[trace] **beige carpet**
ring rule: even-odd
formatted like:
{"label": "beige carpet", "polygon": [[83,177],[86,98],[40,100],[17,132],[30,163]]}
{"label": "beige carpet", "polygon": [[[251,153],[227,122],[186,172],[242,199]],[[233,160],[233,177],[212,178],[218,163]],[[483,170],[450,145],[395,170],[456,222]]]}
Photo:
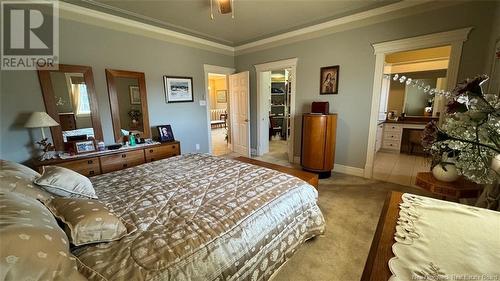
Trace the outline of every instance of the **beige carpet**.
{"label": "beige carpet", "polygon": [[424,195],[430,194],[420,189],[347,175],[334,173],[331,178],[320,181],[319,192],[319,205],[325,217],[327,225],[325,235],[309,241],[302,245],[292,258],[287,262],[275,276],[274,281],[292,280],[296,281],[305,280],[340,280],[345,281],[360,280],[371,243],[387,192],[391,190],[414,193]]}

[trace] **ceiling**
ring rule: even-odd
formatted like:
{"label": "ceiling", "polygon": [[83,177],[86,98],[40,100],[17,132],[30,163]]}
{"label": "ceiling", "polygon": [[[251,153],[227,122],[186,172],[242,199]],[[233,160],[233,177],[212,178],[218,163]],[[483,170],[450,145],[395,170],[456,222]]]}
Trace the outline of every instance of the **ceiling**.
{"label": "ceiling", "polygon": [[220,15],[214,1],[214,20],[210,20],[210,0],[64,0],[64,1],[81,6],[165,28],[231,46],[237,46],[286,32],[383,6],[400,1],[396,0],[295,0],[234,0],[235,20],[229,15]]}

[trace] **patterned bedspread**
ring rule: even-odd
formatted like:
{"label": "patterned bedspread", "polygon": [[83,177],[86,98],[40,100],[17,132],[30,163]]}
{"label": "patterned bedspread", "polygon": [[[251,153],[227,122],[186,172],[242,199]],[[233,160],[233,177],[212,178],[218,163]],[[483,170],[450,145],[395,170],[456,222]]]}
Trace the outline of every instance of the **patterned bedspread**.
{"label": "patterned bedspread", "polygon": [[95,271],[89,280],[188,280],[266,280],[288,259],[302,242],[323,232],[325,223],[321,212],[316,203],[317,193],[315,189],[300,179],[272,170],[228,159],[201,154],[187,154],[91,178],[100,200],[118,215],[138,228],[136,232],[118,241],[81,247],[73,251],[83,263]]}

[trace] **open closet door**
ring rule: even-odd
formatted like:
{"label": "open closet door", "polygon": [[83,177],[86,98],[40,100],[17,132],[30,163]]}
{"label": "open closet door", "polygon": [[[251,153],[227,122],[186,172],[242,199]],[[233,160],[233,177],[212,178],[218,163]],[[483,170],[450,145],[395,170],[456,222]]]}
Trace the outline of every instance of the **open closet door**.
{"label": "open closet door", "polygon": [[249,115],[250,111],[249,90],[249,71],[229,75],[230,112],[231,118],[231,142],[233,147],[233,151],[247,157],[250,157],[250,130]]}

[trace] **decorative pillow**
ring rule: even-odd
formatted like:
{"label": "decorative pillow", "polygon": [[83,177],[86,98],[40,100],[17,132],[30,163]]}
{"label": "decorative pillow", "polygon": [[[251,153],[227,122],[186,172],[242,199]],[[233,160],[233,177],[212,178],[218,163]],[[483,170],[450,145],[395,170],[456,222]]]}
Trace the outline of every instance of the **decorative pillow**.
{"label": "decorative pillow", "polygon": [[54,197],[44,190],[32,183],[34,180],[42,175],[33,170],[23,165],[13,162],[4,160],[0,160],[0,191],[5,192],[16,192],[37,199],[46,200]]}
{"label": "decorative pillow", "polygon": [[58,225],[55,219],[43,205],[35,199],[12,192],[4,193],[0,192],[0,235],[1,239],[0,248],[0,280],[73,280],[80,281],[87,280],[77,271],[77,259],[69,252],[69,242],[65,234]]}
{"label": "decorative pillow", "polygon": [[44,189],[53,194],[64,197],[81,198],[97,198],[95,191],[91,182],[88,178],[76,172],[66,168],[57,166],[44,166],[42,176],[34,181],[37,184],[43,187]]}
{"label": "decorative pillow", "polygon": [[[64,230],[69,238],[71,243],[77,246],[94,243],[107,242],[118,240],[127,235],[135,231],[135,227],[127,223],[109,211],[107,207],[102,203],[96,200],[89,199],[67,198],[56,198],[45,203],[54,216],[62,221],[65,225]],[[127,224],[128,228],[124,225]]]}

